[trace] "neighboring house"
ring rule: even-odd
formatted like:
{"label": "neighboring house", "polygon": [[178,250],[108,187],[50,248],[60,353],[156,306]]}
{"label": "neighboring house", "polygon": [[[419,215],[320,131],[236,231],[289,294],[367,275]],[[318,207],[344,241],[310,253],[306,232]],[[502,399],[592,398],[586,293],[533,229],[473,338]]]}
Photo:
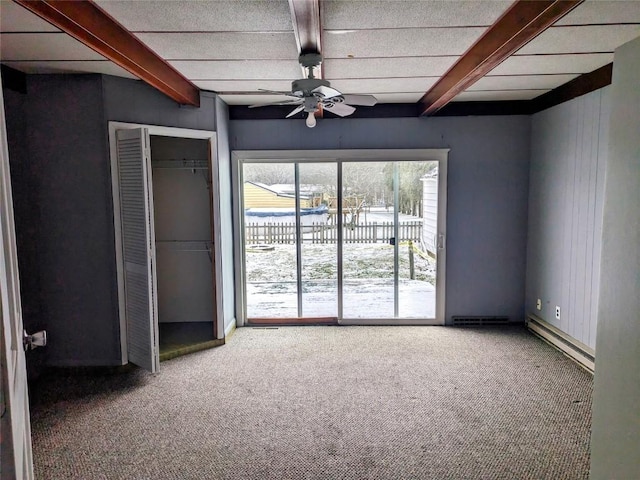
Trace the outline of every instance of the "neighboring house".
{"label": "neighboring house", "polygon": [[422,240],[424,249],[429,253],[435,257],[437,253],[437,224],[438,202],[438,177],[437,168],[421,178],[423,184],[423,221]]}
{"label": "neighboring house", "polygon": [[[244,206],[245,210],[253,208],[295,208],[295,195],[262,183],[256,182],[250,182],[248,181],[244,183]],[[306,208],[311,207],[311,200],[309,196],[300,195],[300,208]]]}

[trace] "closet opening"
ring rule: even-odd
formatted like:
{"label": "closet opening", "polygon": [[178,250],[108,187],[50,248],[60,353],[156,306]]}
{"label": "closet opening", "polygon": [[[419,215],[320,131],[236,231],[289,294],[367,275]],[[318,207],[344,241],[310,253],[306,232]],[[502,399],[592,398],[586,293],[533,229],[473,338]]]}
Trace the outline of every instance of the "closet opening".
{"label": "closet opening", "polygon": [[122,364],[133,363],[153,373],[159,372],[159,361],[224,344],[225,333],[223,328],[219,180],[216,136],[215,132],[116,122],[109,122],[114,223]]}
{"label": "closet opening", "polygon": [[212,180],[209,156],[209,144],[207,140],[150,135],[155,244],[156,250],[159,348],[161,360],[215,344],[214,263],[212,244]]}

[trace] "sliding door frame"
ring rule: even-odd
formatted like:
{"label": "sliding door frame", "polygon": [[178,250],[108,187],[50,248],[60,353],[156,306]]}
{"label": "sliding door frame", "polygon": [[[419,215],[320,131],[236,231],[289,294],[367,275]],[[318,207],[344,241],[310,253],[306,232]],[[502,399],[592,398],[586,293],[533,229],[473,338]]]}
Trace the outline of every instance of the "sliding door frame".
{"label": "sliding door frame", "polygon": [[[448,149],[352,149],[347,150],[240,150],[232,151],[232,179],[234,239],[234,259],[236,291],[236,317],[238,326],[243,326],[247,324],[244,237],[244,201],[242,193],[243,183],[243,164],[248,163],[273,163],[277,162],[298,164],[311,163],[337,163],[337,188],[341,193],[342,181],[342,164],[349,162],[374,162],[431,161],[438,162],[438,252],[436,276],[436,319],[408,318],[374,319],[358,318],[342,319],[343,309],[342,300],[342,242],[343,238],[342,221],[338,221],[338,320],[340,325],[445,325],[446,247],[447,173]],[[394,216],[397,230],[397,205],[394,205]],[[296,215],[299,215],[298,203],[296,203]],[[341,202],[342,194],[340,193],[337,200]],[[338,203],[339,212],[342,205]]]}

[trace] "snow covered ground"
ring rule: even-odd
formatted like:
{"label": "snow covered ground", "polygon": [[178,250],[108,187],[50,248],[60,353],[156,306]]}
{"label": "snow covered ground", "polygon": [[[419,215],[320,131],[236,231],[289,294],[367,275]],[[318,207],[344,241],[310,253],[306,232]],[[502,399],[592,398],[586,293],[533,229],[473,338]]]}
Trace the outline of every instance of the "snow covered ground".
{"label": "snow covered ground", "polygon": [[[380,244],[345,244],[343,248],[344,287],[343,292],[343,318],[394,318],[393,245]],[[296,254],[295,245],[272,245],[275,249],[264,251],[248,251],[246,255],[247,303],[247,317],[297,317]],[[337,246],[333,244],[302,244],[303,316],[337,316]],[[415,269],[415,279],[410,279],[408,246],[402,244],[399,249],[399,316],[406,318],[435,318],[435,261],[414,255]]]}

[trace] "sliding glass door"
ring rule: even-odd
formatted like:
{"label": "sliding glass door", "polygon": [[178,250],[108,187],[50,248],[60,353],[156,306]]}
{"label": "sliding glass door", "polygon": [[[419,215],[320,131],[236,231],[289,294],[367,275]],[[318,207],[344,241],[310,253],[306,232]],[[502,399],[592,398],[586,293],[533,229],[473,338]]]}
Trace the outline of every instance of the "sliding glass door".
{"label": "sliding glass door", "polygon": [[247,323],[375,323],[393,324],[443,323],[444,224],[442,172],[447,173],[445,160],[411,159],[357,158],[305,157],[291,158],[279,151],[279,158],[241,158],[237,165],[238,202],[241,206],[238,216],[241,262],[240,308]]}

